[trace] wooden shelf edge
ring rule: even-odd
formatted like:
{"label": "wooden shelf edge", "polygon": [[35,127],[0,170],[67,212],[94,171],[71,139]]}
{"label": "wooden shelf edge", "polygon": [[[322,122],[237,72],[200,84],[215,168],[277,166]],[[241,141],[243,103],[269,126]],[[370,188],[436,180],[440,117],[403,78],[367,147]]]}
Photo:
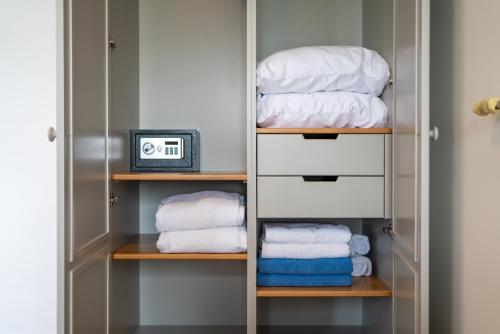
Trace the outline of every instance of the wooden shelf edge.
{"label": "wooden shelf edge", "polygon": [[256,131],[257,134],[391,134],[393,129],[389,128],[257,128]]}
{"label": "wooden shelf edge", "polygon": [[113,252],[111,258],[114,260],[218,260],[243,261],[247,260],[247,253],[167,253],[160,253],[155,245],[159,235],[149,234],[142,234],[134,237],[128,242],[124,244]]}
{"label": "wooden shelf edge", "polygon": [[114,181],[238,181],[243,182],[247,180],[247,176],[246,172],[210,172],[188,173],[138,173],[127,172],[123,173],[113,173],[111,179]]}
{"label": "wooden shelf edge", "polygon": [[124,253],[117,251],[112,254],[112,259],[115,260],[227,260],[235,260],[242,261],[247,260],[247,253],[177,253],[173,254],[155,253]]}
{"label": "wooden shelf edge", "polygon": [[257,287],[256,297],[263,297],[267,298],[272,297],[287,297],[294,298],[317,297],[388,297],[392,296],[392,292],[390,288],[378,278],[374,277],[353,277],[353,285],[350,287]]}

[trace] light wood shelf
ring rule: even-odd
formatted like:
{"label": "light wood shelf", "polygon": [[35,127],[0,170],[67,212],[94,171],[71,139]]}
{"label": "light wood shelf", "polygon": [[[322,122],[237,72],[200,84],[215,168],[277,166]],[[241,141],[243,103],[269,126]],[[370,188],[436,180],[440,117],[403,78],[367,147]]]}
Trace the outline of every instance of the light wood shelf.
{"label": "light wood shelf", "polygon": [[351,287],[257,287],[257,297],[390,297],[392,293],[391,289],[379,279],[375,277],[353,277],[353,283]]}
{"label": "light wood shelf", "polygon": [[391,134],[393,129],[389,128],[257,128],[256,130],[257,134]]}
{"label": "light wood shelf", "polygon": [[204,172],[182,173],[138,173],[126,172],[124,173],[116,173],[112,174],[112,180],[115,181],[238,181],[243,182],[247,180],[247,176],[246,172]]}
{"label": "light wood shelf", "polygon": [[[135,332],[135,334],[247,334],[246,326],[139,326]],[[366,333],[361,326],[258,326],[257,331],[260,334],[301,334],[305,333],[312,334],[361,334]]]}
{"label": "light wood shelf", "polygon": [[134,334],[246,334],[246,326],[139,326]]}
{"label": "light wood shelf", "polygon": [[136,237],[129,242],[118,248],[112,255],[112,260],[235,260],[244,261],[248,258],[246,253],[185,253],[165,254],[159,252],[156,246],[156,242],[158,238],[158,235],[143,234]]}

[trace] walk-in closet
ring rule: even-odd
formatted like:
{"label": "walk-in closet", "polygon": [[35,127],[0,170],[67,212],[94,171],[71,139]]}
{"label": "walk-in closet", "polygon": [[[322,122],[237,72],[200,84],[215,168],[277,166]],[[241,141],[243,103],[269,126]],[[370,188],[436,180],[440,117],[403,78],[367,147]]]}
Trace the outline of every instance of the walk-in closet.
{"label": "walk-in closet", "polygon": [[[428,209],[428,0],[65,0],[65,108],[66,130],[66,287],[66,332],[72,334],[281,334],[287,333],[348,334],[427,333]],[[381,98],[387,108],[387,123],[382,127],[262,127],[257,124],[257,64],[278,51],[308,46],[360,46],[377,52],[389,64],[390,75]],[[287,223],[341,224],[370,238],[372,276],[353,277],[351,286],[335,287],[257,286],[257,264],[264,225]],[[161,253],[157,247],[158,234],[154,217],[164,197],[203,191],[218,191],[239,194],[245,201],[246,251],[227,253]],[[200,172],[131,172],[130,129],[198,129],[200,136]]]}

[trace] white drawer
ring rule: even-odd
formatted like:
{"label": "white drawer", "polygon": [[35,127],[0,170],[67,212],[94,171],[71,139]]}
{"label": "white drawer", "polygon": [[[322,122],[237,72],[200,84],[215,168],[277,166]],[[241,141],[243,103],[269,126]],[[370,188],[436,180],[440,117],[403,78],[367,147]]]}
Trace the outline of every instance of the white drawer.
{"label": "white drawer", "polygon": [[308,176],[304,177],[275,177],[264,176],[258,177],[257,190],[257,213],[259,218],[384,218],[384,177],[330,177],[329,181],[327,177]]}
{"label": "white drawer", "polygon": [[384,175],[384,134],[353,134],[323,135],[281,134],[258,134],[257,151],[258,175],[359,175],[380,176]]}

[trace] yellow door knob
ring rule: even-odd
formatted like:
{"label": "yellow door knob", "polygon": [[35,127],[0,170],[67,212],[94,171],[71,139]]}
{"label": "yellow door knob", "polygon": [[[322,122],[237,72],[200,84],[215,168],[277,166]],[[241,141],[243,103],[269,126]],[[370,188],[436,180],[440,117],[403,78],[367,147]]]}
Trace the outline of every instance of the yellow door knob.
{"label": "yellow door knob", "polygon": [[498,112],[500,112],[500,98],[498,97],[494,97],[490,98],[484,99],[475,104],[473,110],[474,113],[480,116],[486,116],[489,114],[494,114]]}

